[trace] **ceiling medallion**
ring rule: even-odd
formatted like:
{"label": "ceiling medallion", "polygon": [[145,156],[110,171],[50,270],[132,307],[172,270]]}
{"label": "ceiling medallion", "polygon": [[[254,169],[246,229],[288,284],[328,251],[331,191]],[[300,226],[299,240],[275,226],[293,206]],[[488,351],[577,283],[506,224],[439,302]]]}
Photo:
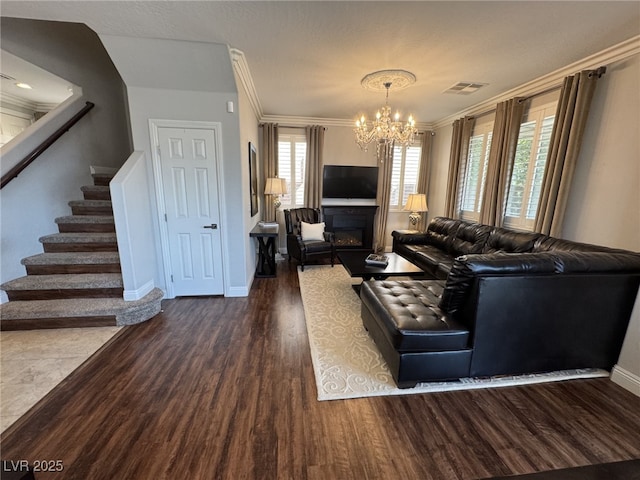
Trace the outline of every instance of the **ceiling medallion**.
{"label": "ceiling medallion", "polygon": [[414,84],[416,80],[415,75],[405,70],[399,70],[382,70],[371,73],[362,78],[361,83],[362,86],[369,91],[384,92],[386,89],[385,85],[389,83],[394,91],[402,90]]}
{"label": "ceiling medallion", "polygon": [[415,75],[405,70],[382,70],[366,75],[361,82],[363,87],[372,91],[386,91],[385,106],[378,110],[370,128],[367,124],[366,116],[362,115],[356,122],[356,126],[354,130],[356,142],[365,152],[369,144],[375,140],[378,160],[383,160],[383,153],[386,147],[391,144],[398,144],[405,146],[413,143],[417,130],[414,118],[410,115],[404,125],[400,120],[400,116],[397,111],[392,121],[391,116],[391,108],[388,104],[389,90],[401,90],[415,83],[416,79]]}

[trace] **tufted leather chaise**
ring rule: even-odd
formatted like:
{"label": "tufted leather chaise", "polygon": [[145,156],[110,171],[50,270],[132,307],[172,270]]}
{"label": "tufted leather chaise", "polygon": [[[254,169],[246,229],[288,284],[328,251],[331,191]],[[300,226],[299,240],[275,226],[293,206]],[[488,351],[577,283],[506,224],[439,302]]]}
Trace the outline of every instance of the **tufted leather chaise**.
{"label": "tufted leather chaise", "polygon": [[[518,232],[467,222],[438,218],[433,232],[420,234],[394,233],[394,244],[401,239],[405,245],[424,246],[419,251],[423,262],[428,261],[434,280],[380,281],[364,282],[361,289],[363,323],[389,366],[395,380],[400,388],[412,387],[418,382],[584,368],[611,369],[617,362],[640,283],[640,254],[554,238],[539,234]],[[454,257],[450,251],[474,252]],[[481,242],[480,246],[471,242],[474,238]],[[419,244],[418,237],[430,243]],[[446,281],[439,279],[446,270]]]}
{"label": "tufted leather chaise", "polygon": [[363,324],[378,347],[392,372],[394,378],[400,388],[414,387],[417,379],[441,380],[461,378],[468,376],[472,350],[469,348],[470,330],[455,320],[445,316],[437,306],[443,289],[443,281],[386,281],[364,282],[361,288],[362,314]]}

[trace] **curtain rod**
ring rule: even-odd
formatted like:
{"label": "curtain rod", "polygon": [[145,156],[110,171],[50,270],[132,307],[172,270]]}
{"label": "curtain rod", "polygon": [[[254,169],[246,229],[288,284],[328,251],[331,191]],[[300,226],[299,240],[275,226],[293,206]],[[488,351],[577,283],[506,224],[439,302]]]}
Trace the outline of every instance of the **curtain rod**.
{"label": "curtain rod", "polygon": [[[531,99],[541,96],[556,90],[562,88],[562,83],[557,85],[527,96],[520,99],[520,102],[524,102]],[[599,68],[595,69],[590,72],[589,76],[597,75],[599,78],[606,73],[606,66],[600,66]],[[470,118],[474,118],[486,115],[495,112],[497,108],[495,108],[476,114],[470,116]]]}
{"label": "curtain rod", "polygon": [[[562,88],[562,85],[555,85],[557,86],[550,87],[544,90],[535,93],[525,97],[521,97],[519,101],[524,102],[529,100],[546,94],[559,89]],[[478,113],[469,116],[470,119],[476,118],[493,113],[498,109],[494,107],[494,108]]]}

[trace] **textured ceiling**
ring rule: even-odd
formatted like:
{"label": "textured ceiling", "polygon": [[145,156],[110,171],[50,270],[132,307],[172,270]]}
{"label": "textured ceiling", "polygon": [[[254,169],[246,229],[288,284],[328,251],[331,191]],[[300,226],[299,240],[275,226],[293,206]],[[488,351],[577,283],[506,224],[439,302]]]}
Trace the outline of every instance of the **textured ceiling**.
{"label": "textured ceiling", "polygon": [[[411,111],[419,122],[434,122],[640,34],[640,3],[603,1],[415,2],[383,1],[378,2],[338,1],[311,2],[177,1],[126,2],[108,1],[39,2],[2,0],[2,16],[78,22],[85,23],[100,34],[224,43],[244,52],[264,114],[275,115],[352,119],[359,113],[370,113],[384,102],[384,95],[364,90],[359,81],[368,73],[383,69],[404,69],[416,74],[417,82],[405,90],[391,93],[389,105],[404,112]],[[470,95],[452,95],[441,93],[459,81],[486,83],[486,87]]]}

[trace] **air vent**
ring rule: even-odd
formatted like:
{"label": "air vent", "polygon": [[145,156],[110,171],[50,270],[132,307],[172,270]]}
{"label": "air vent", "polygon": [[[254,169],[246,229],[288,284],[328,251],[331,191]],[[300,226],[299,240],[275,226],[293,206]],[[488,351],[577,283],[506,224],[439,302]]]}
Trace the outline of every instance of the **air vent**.
{"label": "air vent", "polygon": [[11,81],[15,81],[16,80],[15,78],[5,74],[1,73],[0,74],[0,78]]}
{"label": "air vent", "polygon": [[489,84],[486,83],[470,82],[459,82],[454,85],[448,89],[443,92],[447,94],[468,95],[473,93],[485,86]]}

